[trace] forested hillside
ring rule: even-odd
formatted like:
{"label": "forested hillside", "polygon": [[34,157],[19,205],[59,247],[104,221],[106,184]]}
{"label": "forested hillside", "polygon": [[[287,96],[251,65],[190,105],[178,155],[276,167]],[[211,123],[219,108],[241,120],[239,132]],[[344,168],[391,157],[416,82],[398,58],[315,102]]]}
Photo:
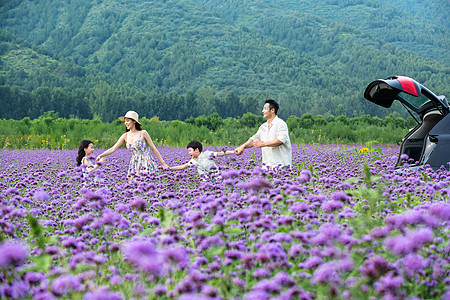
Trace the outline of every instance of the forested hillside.
{"label": "forested hillside", "polygon": [[222,117],[236,117],[248,112],[259,113],[264,98],[273,98],[281,102],[280,116],[310,114],[358,116],[364,114],[383,117],[399,107],[388,110],[378,108],[363,99],[364,88],[372,80],[393,75],[404,75],[414,78],[438,94],[450,95],[449,23],[445,13],[450,7],[447,0],[395,1],[292,0],[242,1],[227,0],[141,1],[100,0],[46,1],[16,1],[1,3],[0,62],[0,118],[35,118],[50,110],[58,112],[61,117],[98,118],[108,122],[132,108],[147,117],[157,116],[163,120],[183,119],[216,112]]}

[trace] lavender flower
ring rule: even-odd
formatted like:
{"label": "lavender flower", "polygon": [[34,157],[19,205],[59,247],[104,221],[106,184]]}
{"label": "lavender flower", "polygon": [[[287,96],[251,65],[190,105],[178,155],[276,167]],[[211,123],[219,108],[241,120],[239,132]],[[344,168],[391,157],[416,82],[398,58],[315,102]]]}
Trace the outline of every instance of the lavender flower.
{"label": "lavender flower", "polygon": [[407,231],[406,236],[400,236],[389,237],[385,240],[384,245],[389,249],[396,255],[405,254],[418,251],[425,244],[431,242],[433,238],[433,231],[427,228],[423,228],[421,229]]}
{"label": "lavender flower", "polygon": [[362,267],[360,268],[360,272],[364,275],[372,279],[378,278],[379,277],[385,274],[393,268],[386,260],[384,257],[378,256],[374,256],[372,257],[371,257],[363,263]]}
{"label": "lavender flower", "polygon": [[128,242],[125,246],[123,251],[125,258],[143,272],[154,275],[159,276],[163,275],[164,271],[162,262],[162,258],[155,247],[152,243],[146,240],[137,240]]}
{"label": "lavender flower", "polygon": [[403,278],[399,277],[400,276],[395,276],[391,273],[388,273],[387,275],[381,278],[380,279],[375,285],[377,292],[384,295],[396,295],[398,291],[403,284],[404,282]]}
{"label": "lavender flower", "polygon": [[17,241],[7,241],[0,244],[0,268],[16,267],[21,265],[28,257],[28,250],[27,246],[23,242]]}
{"label": "lavender flower", "polygon": [[84,295],[83,300],[122,300],[123,298],[120,292],[112,292],[105,290],[99,290],[94,292],[89,292]]}
{"label": "lavender flower", "polygon": [[65,274],[55,279],[54,279],[51,285],[51,289],[54,294],[58,296],[65,296],[70,293],[74,291],[78,291],[81,287],[81,283],[79,278],[71,274]]}

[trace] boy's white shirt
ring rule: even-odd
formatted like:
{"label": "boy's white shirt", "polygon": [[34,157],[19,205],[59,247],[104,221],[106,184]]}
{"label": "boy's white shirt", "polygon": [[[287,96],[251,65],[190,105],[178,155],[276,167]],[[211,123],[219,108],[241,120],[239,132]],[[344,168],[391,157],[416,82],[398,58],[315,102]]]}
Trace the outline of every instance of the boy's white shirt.
{"label": "boy's white shirt", "polygon": [[213,152],[209,150],[205,151],[201,152],[199,156],[196,158],[192,158],[188,163],[190,166],[195,165],[197,168],[199,175],[208,175],[212,166],[217,167],[216,163],[211,159],[211,155],[217,156],[217,152]]}

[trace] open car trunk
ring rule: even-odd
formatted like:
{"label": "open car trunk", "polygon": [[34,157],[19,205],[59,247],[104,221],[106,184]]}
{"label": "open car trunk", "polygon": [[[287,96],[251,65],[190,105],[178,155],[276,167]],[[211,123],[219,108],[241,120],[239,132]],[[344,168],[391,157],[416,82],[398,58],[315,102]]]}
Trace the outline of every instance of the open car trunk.
{"label": "open car trunk", "polygon": [[419,124],[405,136],[402,142],[396,166],[397,169],[403,165],[402,155],[405,154],[414,161],[409,163],[418,166],[428,164],[433,168],[436,169],[444,165],[448,170],[449,166],[447,163],[450,159],[450,119],[448,102],[444,96],[437,96],[421,84],[410,78],[402,76],[393,76],[385,79],[379,79],[370,83],[365,90],[364,97],[368,100],[383,107],[389,108],[395,100],[399,101],[408,111]]}
{"label": "open car trunk", "polygon": [[415,160],[411,163],[420,165],[423,164],[423,155],[425,151],[425,145],[427,141],[429,133],[436,124],[442,120],[443,116],[438,110],[428,112],[423,118],[423,121],[414,128],[407,134],[403,140],[400,148],[399,157],[396,164],[396,168],[403,166],[402,160],[400,157],[405,153],[409,158]]}

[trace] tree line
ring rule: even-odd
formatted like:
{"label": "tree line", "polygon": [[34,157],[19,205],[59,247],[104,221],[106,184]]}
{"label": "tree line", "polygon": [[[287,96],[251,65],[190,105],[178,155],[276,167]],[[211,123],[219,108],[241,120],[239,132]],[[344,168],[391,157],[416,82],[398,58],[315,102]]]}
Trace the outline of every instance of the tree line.
{"label": "tree line", "polygon": [[[117,119],[111,122],[103,122],[98,119],[90,119],[61,118],[56,112],[50,111],[34,119],[27,117],[20,120],[8,119],[0,119],[0,149],[76,149],[80,141],[84,139],[89,139],[95,142],[95,148],[109,148],[125,130],[124,123]],[[391,114],[383,119],[366,115],[349,118],[344,115],[325,117],[321,115],[314,116],[308,112],[299,117],[291,116],[286,119],[292,143],[356,143],[363,144],[370,141],[377,141],[381,143],[400,143],[405,134],[416,125],[414,120],[410,117],[405,119],[395,114]],[[187,118],[183,121],[176,120],[170,121],[161,120],[155,116],[151,118],[140,118],[143,128],[147,130],[156,144],[160,146],[185,147],[190,140],[198,140],[206,145],[219,147],[226,146],[232,147],[243,143],[256,132],[258,128],[265,120],[261,114],[246,113],[238,118],[221,118],[218,113]]]}

